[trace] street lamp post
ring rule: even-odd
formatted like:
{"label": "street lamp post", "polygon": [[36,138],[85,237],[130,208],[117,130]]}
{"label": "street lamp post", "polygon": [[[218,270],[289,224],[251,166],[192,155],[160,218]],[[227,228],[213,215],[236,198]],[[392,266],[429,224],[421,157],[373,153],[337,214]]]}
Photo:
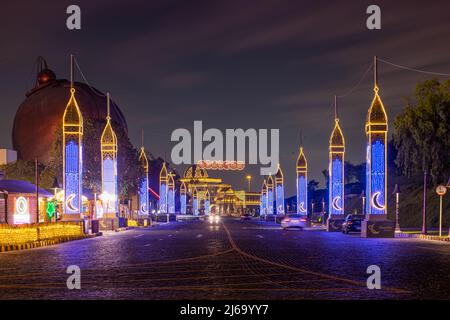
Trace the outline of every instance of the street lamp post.
{"label": "street lamp post", "polygon": [[442,237],[442,225],[443,207],[443,202],[442,200],[447,191],[447,187],[443,185],[439,185],[436,189],[436,193],[439,195],[440,199],[440,204],[439,223],[439,237]]}
{"label": "street lamp post", "polygon": [[427,234],[426,215],[426,202],[427,184],[427,172],[425,169],[424,173],[424,177],[423,194],[423,202],[422,221],[422,234],[426,235]]}
{"label": "street lamp post", "polygon": [[362,203],[362,214],[365,215],[365,196],[364,189],[361,193]]}
{"label": "street lamp post", "polygon": [[251,175],[247,175],[246,178],[248,182],[248,190],[250,193],[251,187],[251,179],[252,179]]}
{"label": "street lamp post", "polygon": [[396,183],[393,193],[396,197],[396,210],[395,215],[396,213],[395,219],[396,223],[395,224],[395,233],[400,233],[401,231],[399,223],[399,195],[401,191],[400,192],[400,187]]}

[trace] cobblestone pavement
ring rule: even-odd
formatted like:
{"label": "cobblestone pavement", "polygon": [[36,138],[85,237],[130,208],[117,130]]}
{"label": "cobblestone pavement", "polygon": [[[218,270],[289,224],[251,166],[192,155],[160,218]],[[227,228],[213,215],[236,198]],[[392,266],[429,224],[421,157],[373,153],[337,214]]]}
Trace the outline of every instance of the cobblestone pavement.
{"label": "cobblestone pavement", "polygon": [[[216,225],[203,222],[188,222],[164,224],[150,229],[136,229],[118,233],[106,233],[105,236],[24,251],[0,253],[0,299],[7,299],[254,299],[373,299],[450,298],[450,244],[414,239],[363,239],[356,235],[347,236],[340,233],[329,233],[322,231],[282,231],[276,224],[257,221],[242,222],[229,218]],[[369,265],[378,265],[381,269],[382,290],[369,290],[366,286],[366,270]],[[66,286],[66,268],[70,265],[78,265],[81,269],[81,290],[68,290]]]}

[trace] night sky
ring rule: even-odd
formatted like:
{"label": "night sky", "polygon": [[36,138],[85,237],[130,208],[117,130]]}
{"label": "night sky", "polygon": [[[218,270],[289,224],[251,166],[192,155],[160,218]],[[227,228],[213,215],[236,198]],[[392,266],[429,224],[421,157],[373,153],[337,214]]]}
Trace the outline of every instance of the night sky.
{"label": "night sky", "polygon": [[[358,82],[371,63],[374,55],[392,62],[432,71],[450,73],[450,1],[338,1],[270,1],[260,0],[234,1],[230,0],[182,1],[164,0],[130,1],[27,1],[2,1],[0,13],[0,42],[0,91],[1,111],[0,124],[0,148],[11,148],[11,134],[15,112],[25,97],[25,92],[34,86],[35,78],[32,68],[37,56],[42,55],[59,78],[69,78],[69,54],[74,52],[90,84],[105,92],[109,91],[126,116],[131,140],[136,146],[140,146],[140,128],[145,128],[146,147],[155,155],[170,157],[170,133],[177,128],[188,128],[192,133],[194,120],[203,120],[203,128],[279,128],[281,164],[285,175],[287,195],[293,195],[295,188],[295,166],[299,144],[299,131],[303,131],[303,141],[310,168],[310,177],[324,182],[321,171],[328,166],[328,141],[333,125],[333,94],[343,95]],[[339,100],[339,113],[347,145],[346,158],[355,163],[364,162],[365,148],[364,122],[373,93],[373,77],[371,71],[353,93]],[[379,68],[380,93],[387,110],[392,133],[394,117],[402,111],[405,97],[411,95],[416,83],[432,76],[402,70],[380,63]],[[244,172],[218,173],[238,189],[246,186],[245,173],[254,175],[253,189],[260,189],[259,166],[248,166]],[[69,31],[66,27],[66,7],[77,3],[82,9],[82,31]],[[366,27],[366,7],[377,3],[382,9],[382,31],[369,31]]]}

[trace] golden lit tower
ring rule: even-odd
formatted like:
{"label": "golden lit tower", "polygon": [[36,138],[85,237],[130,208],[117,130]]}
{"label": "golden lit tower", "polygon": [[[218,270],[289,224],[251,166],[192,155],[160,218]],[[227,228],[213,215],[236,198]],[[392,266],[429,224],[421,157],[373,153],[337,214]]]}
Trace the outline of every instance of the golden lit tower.
{"label": "golden lit tower", "polygon": [[168,176],[168,194],[167,198],[168,204],[168,213],[175,213],[175,182],[173,176],[175,175],[172,173],[171,172]]}
{"label": "golden lit tower", "polygon": [[265,215],[267,212],[267,184],[265,179],[264,178],[261,194],[261,200],[260,215]]}
{"label": "golden lit tower", "polygon": [[118,195],[117,172],[117,160],[118,142],[117,137],[111,125],[110,108],[110,96],[107,92],[107,113],[106,124],[101,137],[101,148],[102,170],[102,198],[104,210],[104,218],[114,218],[118,216]]}
{"label": "golden lit tower", "polygon": [[307,179],[307,162],[306,157],[304,153],[303,147],[301,145],[300,149],[296,167],[297,179],[297,214],[307,215],[308,213]]}
{"label": "golden lit tower", "polygon": [[149,214],[149,206],[148,208],[149,202],[149,165],[147,156],[145,151],[144,144],[144,133],[142,129],[142,143],[140,152],[139,157],[139,161],[142,168],[144,172],[139,190],[139,215],[145,215]]}
{"label": "golden lit tower", "polygon": [[70,62],[71,72],[70,79],[71,77],[70,97],[63,116],[63,183],[64,193],[63,216],[63,220],[80,220],[82,212],[82,180],[83,158],[83,118],[75,96],[76,91],[73,84],[73,76],[74,56],[70,55]]}
{"label": "golden lit tower", "polygon": [[[368,112],[365,126],[365,130],[367,139],[366,162],[366,221],[363,221],[362,228],[362,236],[370,237],[372,236],[393,236],[393,226],[392,229],[392,235],[388,231],[387,225],[389,224],[387,220],[387,142],[388,120],[385,108],[380,98],[377,73],[377,59],[375,56],[374,61],[374,96]],[[384,226],[380,228],[380,223]],[[380,229],[384,230],[380,233]]]}
{"label": "golden lit tower", "polygon": [[163,164],[162,168],[160,172],[160,185],[159,183],[160,188],[160,192],[159,197],[160,195],[159,204],[159,212],[162,213],[167,213],[168,211],[168,175],[167,171],[166,164],[164,161]]}
{"label": "golden lit tower", "polygon": [[195,215],[199,215],[199,204],[198,193],[197,188],[194,187],[193,194],[193,214]]}
{"label": "golden lit tower", "polygon": [[340,122],[337,111],[337,98],[335,95],[335,104],[334,128],[331,134],[329,142],[329,218],[327,224],[327,231],[340,231],[340,229],[344,216],[344,169],[345,142],[343,133],[340,126]]}
{"label": "golden lit tower", "polygon": [[277,172],[275,176],[275,181],[276,201],[276,213],[281,215],[285,214],[284,203],[284,181],[283,174],[279,163]]}
{"label": "golden lit tower", "polygon": [[271,175],[269,175],[267,179],[267,207],[266,214],[271,215],[275,214],[274,213],[273,207],[274,201],[274,183],[273,179]]}
{"label": "golden lit tower", "polygon": [[210,213],[210,204],[211,200],[209,190],[206,190],[205,197],[205,215],[209,215]]}
{"label": "golden lit tower", "polygon": [[70,96],[63,117],[63,181],[64,193],[63,220],[80,220],[82,212],[82,191],[83,143],[83,118],[79,107],[75,97],[75,89],[71,81]]}
{"label": "golden lit tower", "polygon": [[187,212],[187,190],[185,182],[182,182],[180,189],[180,210],[181,214],[186,214]]}

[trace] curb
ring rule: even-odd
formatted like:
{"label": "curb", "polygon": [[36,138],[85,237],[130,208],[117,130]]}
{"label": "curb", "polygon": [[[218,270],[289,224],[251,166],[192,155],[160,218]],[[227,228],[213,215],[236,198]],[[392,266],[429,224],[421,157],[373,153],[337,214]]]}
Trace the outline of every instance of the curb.
{"label": "curb", "polygon": [[74,237],[66,237],[55,239],[43,240],[29,243],[13,245],[0,245],[0,252],[6,252],[13,251],[26,250],[35,248],[42,247],[59,244],[65,242],[80,240],[99,236],[102,234],[96,234],[92,235],[86,235]]}
{"label": "curb", "polygon": [[424,240],[437,241],[450,242],[450,236],[441,236],[443,237],[427,235],[419,234],[413,234],[401,233],[397,233],[396,235],[395,233],[395,238],[409,238],[420,239]]}

